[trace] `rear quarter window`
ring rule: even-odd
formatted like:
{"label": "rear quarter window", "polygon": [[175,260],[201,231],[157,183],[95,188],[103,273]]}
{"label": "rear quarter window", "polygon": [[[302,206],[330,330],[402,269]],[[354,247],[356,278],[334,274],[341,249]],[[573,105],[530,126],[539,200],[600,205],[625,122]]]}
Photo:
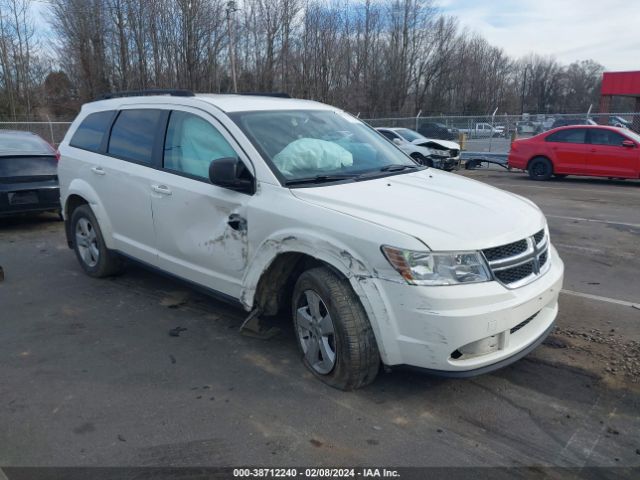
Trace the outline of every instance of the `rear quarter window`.
{"label": "rear quarter window", "polygon": [[70,145],[74,147],[96,152],[100,150],[105,135],[115,114],[115,111],[105,111],[90,114],[83,120],[71,139]]}

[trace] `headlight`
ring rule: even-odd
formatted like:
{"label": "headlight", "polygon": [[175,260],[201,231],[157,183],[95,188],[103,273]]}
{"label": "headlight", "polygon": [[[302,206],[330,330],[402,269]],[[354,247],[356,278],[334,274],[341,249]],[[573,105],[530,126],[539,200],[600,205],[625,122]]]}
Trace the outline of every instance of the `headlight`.
{"label": "headlight", "polygon": [[486,282],[492,279],[482,255],[478,252],[445,252],[447,253],[413,251],[397,249],[389,246],[383,246],[382,251],[387,259],[391,264],[410,285],[452,285],[456,284]]}
{"label": "headlight", "polygon": [[444,156],[446,154],[441,150],[431,148],[427,148],[427,151],[428,149],[430,155],[440,156]]}

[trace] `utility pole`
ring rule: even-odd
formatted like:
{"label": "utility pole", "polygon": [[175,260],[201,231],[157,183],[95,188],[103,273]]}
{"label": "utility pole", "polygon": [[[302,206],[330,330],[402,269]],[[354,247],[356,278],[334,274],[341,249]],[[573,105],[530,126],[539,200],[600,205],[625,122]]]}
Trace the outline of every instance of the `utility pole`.
{"label": "utility pole", "polygon": [[229,55],[230,59],[233,89],[234,93],[238,93],[237,85],[236,66],[235,57],[234,36],[232,26],[232,14],[238,10],[237,6],[235,1],[229,0],[227,3],[226,13],[227,17],[228,30],[229,42]]}
{"label": "utility pole", "polygon": [[521,117],[523,116],[524,112],[525,91],[525,89],[527,78],[527,73],[530,67],[531,68],[532,68],[530,64],[526,64],[524,72],[524,76],[522,85],[521,104]]}

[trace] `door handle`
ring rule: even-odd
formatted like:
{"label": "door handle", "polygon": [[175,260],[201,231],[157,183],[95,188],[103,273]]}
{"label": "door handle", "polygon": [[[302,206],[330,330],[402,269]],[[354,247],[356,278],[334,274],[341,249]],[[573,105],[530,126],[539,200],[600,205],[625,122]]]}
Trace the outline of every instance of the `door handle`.
{"label": "door handle", "polygon": [[106,172],[101,168],[101,167],[95,166],[91,168],[92,172],[93,172],[98,175],[105,175]]}
{"label": "door handle", "polygon": [[592,153],[596,153],[597,151],[597,149],[593,148],[589,151]]}
{"label": "door handle", "polygon": [[247,228],[247,224],[246,219],[238,214],[231,214],[228,218],[228,225],[233,229],[239,231],[245,231]]}
{"label": "door handle", "polygon": [[157,185],[153,184],[155,185],[151,185],[152,190],[155,192],[165,195],[171,195],[172,191],[165,185]]}

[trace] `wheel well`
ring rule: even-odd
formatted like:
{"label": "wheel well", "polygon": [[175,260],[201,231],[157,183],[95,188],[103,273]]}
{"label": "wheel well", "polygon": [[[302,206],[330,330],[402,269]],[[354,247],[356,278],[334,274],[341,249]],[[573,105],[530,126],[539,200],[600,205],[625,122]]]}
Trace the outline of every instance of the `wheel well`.
{"label": "wheel well", "polygon": [[69,196],[66,202],[64,210],[65,210],[65,230],[67,241],[69,248],[73,248],[73,239],[70,231],[71,225],[71,217],[76,208],[82,205],[89,204],[83,197],[74,194]]}
{"label": "wheel well", "polygon": [[542,155],[538,155],[533,157],[528,161],[526,170],[529,170],[530,165],[534,160],[539,159],[543,159],[547,160],[550,164],[553,172],[554,168],[553,163],[547,156]]}
{"label": "wheel well", "polygon": [[286,252],[278,255],[262,274],[258,283],[254,300],[254,307],[259,307],[264,315],[275,315],[288,307],[288,300],[291,298],[296,281],[304,271],[321,266],[326,266],[343,276],[336,268],[329,264],[306,254],[295,252]]}

